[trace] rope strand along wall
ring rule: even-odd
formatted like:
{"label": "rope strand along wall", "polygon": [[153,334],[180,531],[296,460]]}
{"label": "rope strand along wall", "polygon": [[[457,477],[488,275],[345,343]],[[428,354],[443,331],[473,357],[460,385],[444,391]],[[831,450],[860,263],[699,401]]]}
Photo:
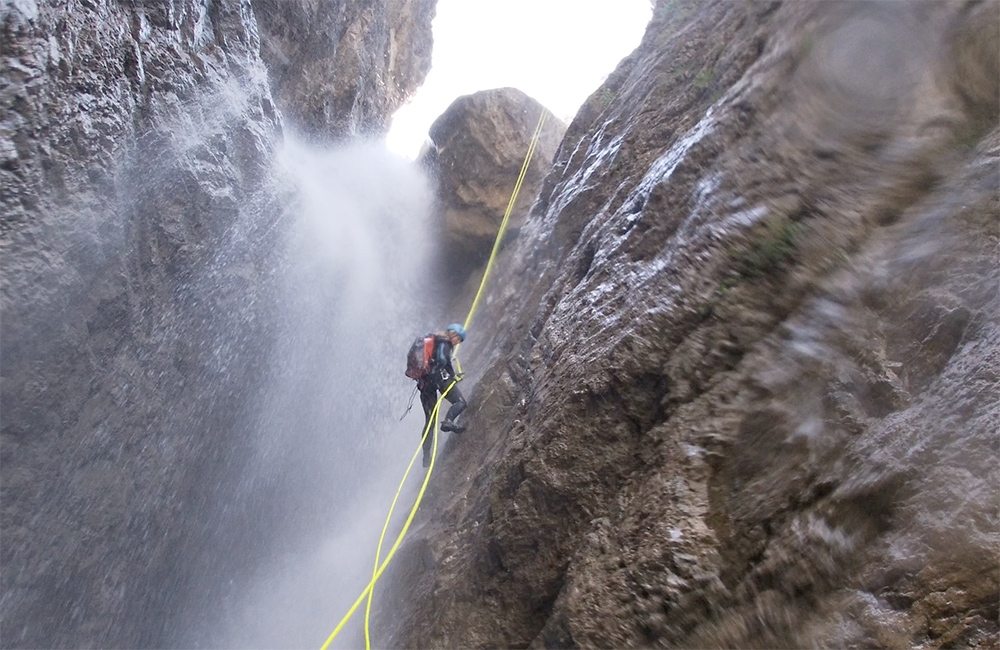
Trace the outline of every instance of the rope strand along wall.
{"label": "rope strand along wall", "polygon": [[548,112],[543,107],[513,191],[504,215],[480,284],[463,326],[468,330],[492,268],[517,198],[545,123]]}

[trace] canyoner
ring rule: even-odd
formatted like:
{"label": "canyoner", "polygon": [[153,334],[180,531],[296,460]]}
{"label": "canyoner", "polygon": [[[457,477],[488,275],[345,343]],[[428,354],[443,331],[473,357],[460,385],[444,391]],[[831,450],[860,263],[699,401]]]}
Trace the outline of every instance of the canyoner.
{"label": "canyoner", "polygon": [[[452,363],[454,350],[465,340],[465,329],[460,323],[453,323],[447,327],[443,333],[436,334],[430,333],[416,339],[413,343],[407,355],[407,366],[405,375],[417,382],[414,393],[419,392],[421,403],[425,416],[425,429],[429,426],[431,415],[438,398],[439,393],[443,395],[453,378],[460,382],[462,375],[454,370]],[[456,418],[465,410],[467,403],[457,387],[452,387],[447,398],[451,405],[441,426],[441,431],[463,433],[466,427],[455,422]],[[430,461],[430,439],[424,436],[423,449],[423,467],[428,468]],[[408,413],[412,405],[412,397],[403,418]]]}
{"label": "canyoner", "polygon": [[[549,112],[543,108],[540,114],[517,179],[498,231],[480,283],[464,323],[454,323],[448,326],[443,335],[426,335],[413,343],[407,356],[406,376],[417,380],[425,415],[425,423],[420,444],[411,459],[400,482],[387,514],[376,551],[372,578],[323,644],[320,650],[327,650],[363,601],[367,599],[364,626],[366,650],[371,650],[370,615],[375,584],[384,572],[400,546],[417,512],[433,472],[438,442],[438,423],[442,400],[449,400],[451,406],[441,426],[442,430],[460,433],[465,429],[453,421],[466,407],[466,402],[455,387],[463,375],[460,362],[452,356],[454,351],[465,339],[499,249],[518,195]],[[401,529],[385,557],[381,557],[385,537],[400,494],[418,455],[422,455],[427,470],[413,504]],[[442,373],[435,379],[433,395],[425,402],[425,390],[420,388],[420,380],[426,378],[435,366],[434,356],[438,348],[438,336],[443,338],[438,368],[445,368],[446,376]],[[451,361],[455,362],[456,372],[451,366]],[[430,336],[435,343],[427,342]],[[439,381],[444,378],[445,385]]]}
{"label": "canyoner", "polygon": [[[454,351],[460,343],[465,341],[465,329],[461,324],[453,323],[447,327],[443,334],[428,335],[414,343],[408,356],[408,365],[406,375],[416,380],[421,402],[425,415],[424,431],[430,426],[433,411],[438,402],[438,395],[444,398],[447,390],[447,398],[451,405],[440,427],[441,431],[457,433],[464,433],[465,427],[455,422],[456,418],[466,409],[467,403],[455,384],[462,379],[461,373],[456,373],[452,364]],[[423,468],[429,467],[431,448],[430,438],[425,435],[423,439]],[[418,369],[413,367],[415,346],[417,354],[416,358],[422,361]]]}

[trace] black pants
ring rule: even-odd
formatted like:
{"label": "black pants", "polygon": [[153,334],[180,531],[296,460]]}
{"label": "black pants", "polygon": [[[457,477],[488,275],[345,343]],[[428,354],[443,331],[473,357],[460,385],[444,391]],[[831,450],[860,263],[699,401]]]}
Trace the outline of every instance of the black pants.
{"label": "black pants", "polygon": [[[438,400],[438,391],[442,392],[446,389],[448,384],[441,386],[435,381],[428,379],[420,389],[420,397],[425,416],[425,424],[421,434],[422,436],[425,430],[429,433],[423,442],[423,450],[429,454],[434,433],[428,430],[432,412]],[[453,421],[466,409],[467,404],[456,383],[443,399],[452,403],[444,419]]]}

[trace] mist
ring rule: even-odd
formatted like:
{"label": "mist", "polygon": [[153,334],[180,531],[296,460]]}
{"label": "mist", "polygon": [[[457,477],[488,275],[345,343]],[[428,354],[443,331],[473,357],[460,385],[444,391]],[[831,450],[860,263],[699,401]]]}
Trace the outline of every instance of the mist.
{"label": "mist", "polygon": [[[271,367],[274,377],[262,403],[251,405],[247,435],[254,437],[255,456],[240,485],[238,498],[246,500],[240,528],[251,530],[267,548],[263,564],[245,567],[245,575],[205,575],[203,580],[231,585],[218,613],[191,624],[187,642],[196,647],[267,648],[320,647],[371,578],[378,536],[401,477],[419,445],[423,419],[419,410],[400,421],[413,385],[403,374],[406,349],[414,336],[430,328],[431,298],[426,278],[435,245],[428,233],[432,194],[426,179],[414,164],[388,153],[380,143],[361,143],[334,149],[316,149],[289,137],[278,157],[276,175],[289,187],[283,267],[278,275],[280,336]],[[358,647],[363,621],[362,610],[340,635],[333,647]],[[403,504],[410,503],[423,471],[414,471],[404,489]],[[389,530],[393,540],[402,520]]]}

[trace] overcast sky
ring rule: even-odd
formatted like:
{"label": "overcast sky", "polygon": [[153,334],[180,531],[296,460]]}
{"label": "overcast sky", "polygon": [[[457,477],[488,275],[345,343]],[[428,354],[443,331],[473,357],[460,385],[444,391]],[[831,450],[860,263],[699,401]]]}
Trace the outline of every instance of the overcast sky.
{"label": "overcast sky", "polygon": [[434,42],[432,67],[423,85],[410,103],[399,110],[394,117],[386,145],[393,151],[411,159],[417,155],[431,123],[459,96],[485,89],[508,86],[516,87],[539,101],[567,123],[582,103],[602,82],[618,63],[638,45],[651,14],[650,0],[438,0],[436,17],[433,23]]}

